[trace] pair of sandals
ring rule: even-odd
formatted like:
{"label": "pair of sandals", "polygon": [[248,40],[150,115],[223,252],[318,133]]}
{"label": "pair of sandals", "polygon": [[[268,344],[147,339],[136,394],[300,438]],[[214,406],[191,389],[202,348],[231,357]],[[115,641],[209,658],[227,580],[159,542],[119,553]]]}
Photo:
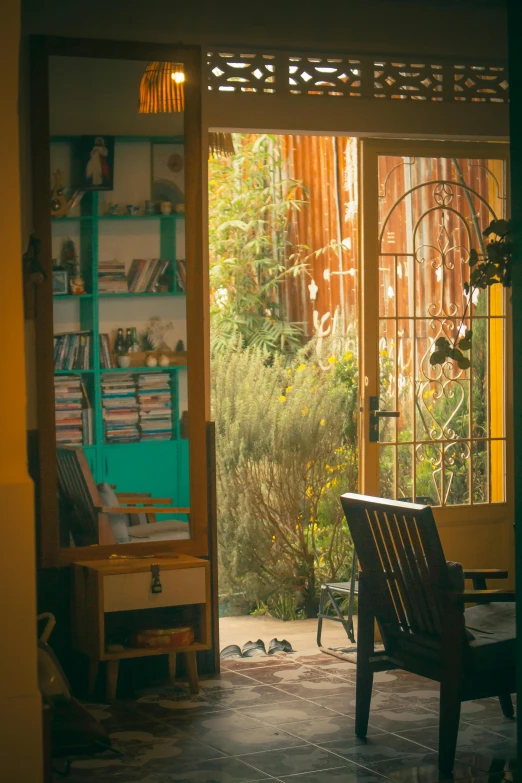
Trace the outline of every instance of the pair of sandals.
{"label": "pair of sandals", "polygon": [[259,639],[255,642],[249,641],[244,645],[242,649],[237,645],[229,645],[222,650],[220,656],[221,660],[237,658],[248,658],[260,655],[272,655],[281,652],[290,653],[294,651],[290,643],[286,640],[279,640],[275,638],[269,642],[268,651],[263,641]]}

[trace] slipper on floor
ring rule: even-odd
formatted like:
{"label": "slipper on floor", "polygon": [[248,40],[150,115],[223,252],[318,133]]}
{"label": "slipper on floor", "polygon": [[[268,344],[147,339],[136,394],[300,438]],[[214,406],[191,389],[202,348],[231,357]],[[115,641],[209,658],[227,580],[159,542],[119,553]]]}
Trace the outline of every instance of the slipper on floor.
{"label": "slipper on floor", "polygon": [[284,639],[280,641],[276,638],[275,638],[270,641],[268,651],[268,655],[271,655],[280,652],[290,653],[294,651],[291,645],[288,641]]}
{"label": "slipper on floor", "polygon": [[259,639],[255,642],[249,641],[243,646],[242,651],[242,657],[253,657],[259,655],[266,655],[266,650],[264,642]]}
{"label": "slipper on floor", "polygon": [[233,644],[226,647],[221,651],[220,656],[221,660],[233,659],[237,658],[241,658],[242,656],[241,650],[238,645]]}

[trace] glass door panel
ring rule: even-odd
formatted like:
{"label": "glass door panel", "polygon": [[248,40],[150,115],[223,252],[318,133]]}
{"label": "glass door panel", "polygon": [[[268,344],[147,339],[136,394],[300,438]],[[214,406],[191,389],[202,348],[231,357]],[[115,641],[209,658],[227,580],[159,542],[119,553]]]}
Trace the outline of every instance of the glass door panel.
{"label": "glass door panel", "polygon": [[[364,229],[377,232],[374,261],[378,264],[378,293],[366,286],[365,323],[373,316],[379,324],[373,345],[365,351],[378,351],[378,360],[372,362],[378,378],[371,379],[371,362],[367,362],[366,384],[378,395],[378,442],[366,449],[366,459],[375,466],[366,472],[381,496],[422,502],[438,506],[457,506],[505,501],[506,445],[504,395],[506,314],[504,292],[501,286],[475,292],[470,300],[463,290],[470,277],[470,251],[475,248],[481,258],[488,254],[483,231],[493,219],[506,217],[505,161],[500,159],[467,156],[376,154],[373,171],[377,179],[375,221]],[[444,336],[452,345],[470,329],[472,333],[472,347],[466,354],[470,367],[462,370],[453,359],[434,366],[429,362],[437,340]]]}

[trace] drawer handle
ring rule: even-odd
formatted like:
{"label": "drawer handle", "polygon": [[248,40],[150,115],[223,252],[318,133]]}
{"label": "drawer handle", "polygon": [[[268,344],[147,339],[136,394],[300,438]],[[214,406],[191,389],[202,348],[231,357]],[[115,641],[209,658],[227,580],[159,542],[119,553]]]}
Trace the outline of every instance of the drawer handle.
{"label": "drawer handle", "polygon": [[158,594],[162,593],[162,586],[159,574],[160,570],[160,566],[156,564],[151,564],[150,568],[151,572],[151,590],[152,594]]}

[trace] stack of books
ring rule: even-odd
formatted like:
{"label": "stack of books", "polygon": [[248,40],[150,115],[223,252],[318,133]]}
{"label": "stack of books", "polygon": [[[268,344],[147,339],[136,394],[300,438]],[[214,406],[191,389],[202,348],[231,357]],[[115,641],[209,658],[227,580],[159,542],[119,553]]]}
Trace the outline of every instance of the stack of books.
{"label": "stack of books", "polygon": [[169,264],[169,260],[155,259],[134,259],[131,264],[128,275],[128,290],[134,293],[155,292],[160,278],[165,272]]}
{"label": "stack of books", "polygon": [[139,422],[142,441],[159,440],[167,440],[172,438],[172,401],[170,383],[170,377],[168,373],[157,372],[159,373],[139,374],[137,380],[137,390],[139,406]]}
{"label": "stack of books", "polygon": [[127,279],[124,263],[115,260],[111,261],[100,261],[99,266],[99,293],[127,293],[129,289]]}
{"label": "stack of books", "polygon": [[139,441],[138,420],[138,409],[135,380],[133,374],[109,374],[102,377],[102,400],[105,437],[107,443],[125,443]]}
{"label": "stack of books", "polygon": [[116,365],[115,364],[113,356],[110,349],[109,335],[105,333],[100,335],[100,363],[102,369],[114,369]]}
{"label": "stack of books", "polygon": [[93,429],[92,410],[82,379],[77,376],[66,375],[54,378],[55,390],[55,405],[56,439],[59,445],[93,445]]}
{"label": "stack of books", "polygon": [[79,332],[71,332],[61,333],[54,335],[54,367],[55,371],[83,369],[86,370],[91,368],[91,335],[89,331],[81,331]]}
{"label": "stack of books", "polygon": [[185,260],[181,259],[176,261],[176,266],[177,274],[176,272],[177,286],[178,290],[186,293],[186,264]]}

